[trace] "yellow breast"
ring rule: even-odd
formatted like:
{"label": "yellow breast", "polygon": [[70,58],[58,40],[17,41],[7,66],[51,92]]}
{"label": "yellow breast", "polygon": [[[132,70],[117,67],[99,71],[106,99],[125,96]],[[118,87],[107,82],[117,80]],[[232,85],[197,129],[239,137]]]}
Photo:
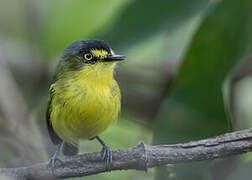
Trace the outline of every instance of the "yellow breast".
{"label": "yellow breast", "polygon": [[111,64],[98,64],[95,66],[86,67],[79,71],[68,72],[52,85],[55,91],[52,103],[51,122],[56,133],[65,141],[69,143],[76,144],[81,139],[89,139],[95,137],[107,128],[111,123],[117,119],[121,106],[121,99],[120,90],[117,83],[113,78],[113,74],[114,64],[110,63]]}

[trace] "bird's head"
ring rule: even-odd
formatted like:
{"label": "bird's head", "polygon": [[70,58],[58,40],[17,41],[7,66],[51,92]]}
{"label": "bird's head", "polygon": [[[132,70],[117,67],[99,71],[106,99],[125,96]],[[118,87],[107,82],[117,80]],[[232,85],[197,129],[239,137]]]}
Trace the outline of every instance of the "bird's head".
{"label": "bird's head", "polygon": [[120,61],[125,59],[125,57],[121,55],[116,55],[110,47],[105,41],[99,40],[88,40],[85,39],[74,42],[67,46],[63,53],[62,58],[60,64],[60,68],[65,70],[76,71],[80,70],[84,68],[89,69],[105,69],[114,66],[115,62]]}

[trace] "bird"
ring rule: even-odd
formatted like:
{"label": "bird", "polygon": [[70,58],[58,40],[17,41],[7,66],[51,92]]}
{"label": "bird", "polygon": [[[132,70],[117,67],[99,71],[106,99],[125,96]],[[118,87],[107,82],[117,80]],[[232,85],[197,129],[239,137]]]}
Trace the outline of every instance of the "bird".
{"label": "bird", "polygon": [[58,157],[60,152],[67,156],[70,156],[78,154],[78,146],[80,141],[97,139],[102,146],[102,159],[108,164],[112,164],[112,152],[110,149],[99,136],[107,128],[118,119],[118,115],[121,109],[121,94],[119,86],[117,82],[114,78],[114,70],[118,61],[124,60],[125,56],[115,54],[109,45],[103,40],[89,39],[82,39],[69,44],[64,50],[53,77],[49,90],[47,111],[46,112],[46,117],[47,127],[51,141],[58,147],[54,154],[50,157],[49,162],[50,167],[54,167],[57,160],[61,161]]}

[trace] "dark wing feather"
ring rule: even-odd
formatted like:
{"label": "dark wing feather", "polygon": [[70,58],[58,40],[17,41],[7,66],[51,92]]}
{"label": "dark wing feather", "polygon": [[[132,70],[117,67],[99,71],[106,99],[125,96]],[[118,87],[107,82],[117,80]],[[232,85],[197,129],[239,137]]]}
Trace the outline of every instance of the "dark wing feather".
{"label": "dark wing feather", "polygon": [[50,117],[51,115],[52,106],[52,102],[54,95],[55,91],[53,87],[54,86],[51,86],[49,92],[49,96],[47,109],[46,114],[47,127],[48,129],[49,135],[51,139],[54,144],[58,144],[62,143],[62,139],[56,134],[51,123]]}

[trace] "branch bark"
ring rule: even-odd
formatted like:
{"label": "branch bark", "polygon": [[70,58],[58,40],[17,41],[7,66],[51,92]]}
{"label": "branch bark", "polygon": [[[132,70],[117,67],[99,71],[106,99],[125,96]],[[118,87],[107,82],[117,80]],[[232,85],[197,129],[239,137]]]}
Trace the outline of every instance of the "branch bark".
{"label": "branch bark", "polygon": [[141,142],[134,147],[124,150],[113,151],[113,164],[108,168],[105,163],[101,161],[101,154],[96,152],[67,158],[60,163],[57,163],[56,167],[53,170],[47,167],[47,163],[40,163],[28,167],[10,168],[0,168],[0,175],[23,180],[40,179],[46,179],[54,177],[59,178],[80,177],[116,170],[126,170],[130,169],[143,170],[147,171],[147,168],[169,164],[173,164],[185,162],[208,160],[225,157],[252,151],[252,129],[248,129],[246,130],[238,131],[211,138],[208,139],[181,144],[165,145],[157,145],[155,146],[147,145]]}

